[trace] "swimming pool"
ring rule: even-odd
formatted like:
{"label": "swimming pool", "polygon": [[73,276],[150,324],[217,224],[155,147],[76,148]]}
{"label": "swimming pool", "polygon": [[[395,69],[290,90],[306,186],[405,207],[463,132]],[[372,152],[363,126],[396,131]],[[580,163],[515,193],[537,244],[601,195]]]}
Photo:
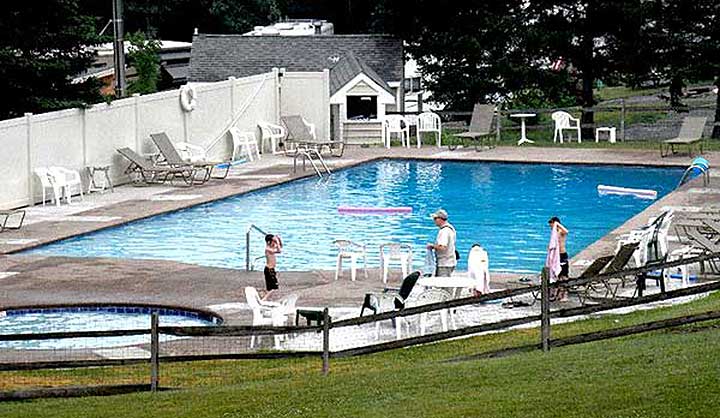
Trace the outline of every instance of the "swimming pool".
{"label": "swimming pool", "polygon": [[[69,332],[150,329],[150,316],[153,309],[159,312],[159,325],[164,326],[207,326],[223,323],[220,318],[203,313],[171,308],[158,308],[143,306],[76,306],[72,307],[58,307],[15,309],[0,312],[0,334],[34,334],[58,332]],[[0,341],[0,349],[88,349],[145,344],[150,342],[149,335],[93,338],[74,338],[54,340]],[[165,341],[178,338],[162,335],[161,339]]]}
{"label": "swimming pool", "polygon": [[[537,272],[543,263],[548,236],[547,219],[556,214],[570,230],[568,249],[571,256],[648,206],[653,202],[626,196],[598,196],[597,184],[657,190],[659,198],[673,190],[682,175],[682,169],[638,167],[419,161],[409,160],[380,160],[336,172],[326,183],[309,178],[65,240],[31,250],[26,253],[87,257],[109,257],[163,259],[217,267],[245,268],[245,232],[251,223],[270,233],[278,233],[284,238],[285,250],[279,261],[278,270],[334,269],[336,252],[332,245],[333,240],[344,238],[367,244],[370,252],[369,266],[379,266],[378,246],[384,242],[395,241],[409,243],[414,247],[416,268],[423,265],[425,243],[433,240],[438,230],[427,216],[440,207],[446,209],[458,232],[458,248],[461,253],[460,268],[464,268],[467,251],[473,243],[479,243],[489,251],[491,271]],[[338,214],[337,206],[411,206],[414,212],[406,215],[360,216]],[[255,234],[251,247],[252,258],[262,255],[263,238]]]}

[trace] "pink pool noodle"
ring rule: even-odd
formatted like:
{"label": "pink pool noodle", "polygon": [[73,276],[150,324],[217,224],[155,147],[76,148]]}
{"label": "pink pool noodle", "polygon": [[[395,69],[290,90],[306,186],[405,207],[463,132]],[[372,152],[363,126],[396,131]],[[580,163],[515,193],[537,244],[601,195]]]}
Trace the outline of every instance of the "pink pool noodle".
{"label": "pink pool noodle", "polygon": [[337,209],[339,214],[403,214],[412,213],[412,207],[361,207],[343,206],[339,206]]}

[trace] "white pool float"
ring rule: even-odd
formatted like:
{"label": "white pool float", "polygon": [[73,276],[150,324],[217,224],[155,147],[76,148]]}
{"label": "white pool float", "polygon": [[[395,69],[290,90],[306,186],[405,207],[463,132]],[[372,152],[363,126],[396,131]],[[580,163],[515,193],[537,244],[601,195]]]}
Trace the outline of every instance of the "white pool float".
{"label": "white pool float", "polygon": [[600,195],[610,195],[633,196],[638,198],[652,200],[657,199],[657,191],[648,189],[642,189],[628,188],[616,186],[604,185],[598,185],[597,190]]}

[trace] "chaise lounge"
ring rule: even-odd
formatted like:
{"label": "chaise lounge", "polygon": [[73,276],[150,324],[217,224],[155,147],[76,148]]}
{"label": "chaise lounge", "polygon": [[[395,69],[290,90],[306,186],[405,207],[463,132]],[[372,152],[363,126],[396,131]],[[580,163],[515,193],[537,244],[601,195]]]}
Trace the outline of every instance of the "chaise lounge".
{"label": "chaise lounge", "polygon": [[677,154],[676,153],[675,147],[683,146],[687,147],[688,155],[691,156],[696,144],[698,147],[698,152],[702,155],[702,137],[705,125],[707,121],[707,117],[686,117],[683,122],[679,133],[676,138],[665,140],[660,143],[660,149],[661,157]]}
{"label": "chaise lounge", "polygon": [[[198,183],[205,183],[211,178],[222,179],[226,178],[229,172],[231,165],[229,160],[223,161],[195,161],[189,162],[184,160],[167,135],[163,132],[159,133],[149,135],[163,157],[165,163],[173,167],[185,167],[189,165],[199,172],[204,172],[200,179],[193,179]],[[225,170],[222,175],[213,177],[212,174],[214,167],[223,163]]]}
{"label": "chaise lounge", "polygon": [[126,147],[117,149],[117,152],[131,162],[123,174],[131,175],[135,174],[136,176],[133,180],[134,183],[154,184],[162,184],[169,180],[179,178],[190,187],[196,174],[196,169],[188,165],[181,167],[174,167],[154,164],[131,149]]}

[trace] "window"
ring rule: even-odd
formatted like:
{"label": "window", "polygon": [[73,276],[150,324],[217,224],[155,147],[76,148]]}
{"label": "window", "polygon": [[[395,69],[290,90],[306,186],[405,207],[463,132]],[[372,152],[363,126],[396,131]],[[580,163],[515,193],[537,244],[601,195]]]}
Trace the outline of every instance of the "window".
{"label": "window", "polygon": [[377,96],[347,96],[347,119],[352,120],[377,119]]}

